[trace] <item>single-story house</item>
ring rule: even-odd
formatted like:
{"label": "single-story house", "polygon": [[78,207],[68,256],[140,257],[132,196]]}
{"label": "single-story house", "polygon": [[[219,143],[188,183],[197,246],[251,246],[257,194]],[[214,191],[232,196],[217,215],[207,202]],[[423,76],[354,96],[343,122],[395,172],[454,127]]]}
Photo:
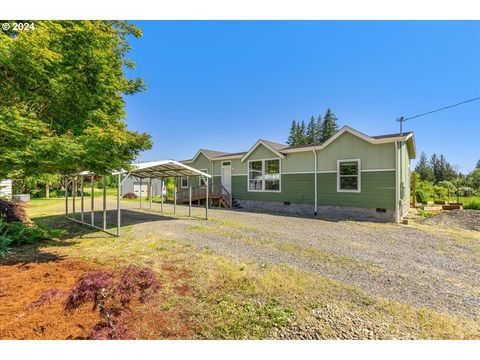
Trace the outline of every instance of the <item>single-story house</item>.
{"label": "single-story house", "polygon": [[[416,157],[414,137],[412,132],[372,136],[368,136],[346,125],[327,141],[319,144],[298,146],[290,146],[265,140],[258,140],[248,151],[235,153],[201,149],[191,159],[183,161],[187,165],[212,175],[213,183],[222,185],[242,207],[251,208],[293,211],[297,213],[311,214],[340,212],[353,217],[371,216],[390,221],[399,221],[407,214],[410,204],[410,160]],[[202,186],[204,181],[200,178],[191,178],[192,186]],[[179,180],[179,190],[189,187],[187,178]]]}

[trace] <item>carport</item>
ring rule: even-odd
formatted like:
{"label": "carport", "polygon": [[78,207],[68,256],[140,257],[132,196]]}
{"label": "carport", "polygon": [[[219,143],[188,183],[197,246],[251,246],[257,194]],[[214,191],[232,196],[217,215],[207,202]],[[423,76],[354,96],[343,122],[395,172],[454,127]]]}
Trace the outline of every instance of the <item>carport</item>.
{"label": "carport", "polygon": [[[209,183],[210,175],[174,160],[162,160],[158,161],[132,164],[132,171],[125,171],[113,172],[112,175],[117,175],[117,200],[116,205],[117,220],[116,233],[111,231],[107,230],[107,199],[106,195],[107,183],[105,174],[102,175],[87,171],[82,172],[65,177],[65,217],[69,220],[98,229],[114,236],[120,236],[121,218],[121,189],[122,185],[127,178],[132,177],[136,178],[142,189],[142,183],[145,179],[149,179],[149,210],[152,210],[152,179],[161,179],[161,189],[163,190],[165,178],[175,178],[174,197],[174,214],[176,213],[177,199],[177,186],[179,177],[187,177],[198,176],[202,177],[205,183],[206,200],[205,203],[205,219],[208,219],[208,207]],[[94,201],[95,179],[99,177],[103,178],[103,205],[102,209],[103,221],[103,226],[99,226],[95,225],[95,203]],[[85,211],[84,191],[85,185],[89,180],[91,188],[90,210]],[[189,190],[189,217],[191,217],[192,209],[192,193],[191,182],[189,178],[188,184]],[[73,201],[71,214],[69,213],[68,186],[71,183]],[[80,190],[80,212],[76,208],[76,199],[78,190]],[[161,212],[163,212],[163,207],[164,197],[162,191],[161,198]],[[90,222],[85,221],[85,214],[90,212]],[[140,208],[142,208],[142,200],[140,195]],[[79,213],[79,219],[76,217]]]}

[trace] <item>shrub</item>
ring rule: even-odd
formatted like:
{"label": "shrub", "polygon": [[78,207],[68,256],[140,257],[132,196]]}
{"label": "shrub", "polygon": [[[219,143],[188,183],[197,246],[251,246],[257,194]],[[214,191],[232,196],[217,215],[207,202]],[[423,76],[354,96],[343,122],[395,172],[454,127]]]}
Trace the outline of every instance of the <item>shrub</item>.
{"label": "shrub", "polygon": [[5,253],[11,246],[20,246],[26,244],[32,244],[48,239],[57,234],[58,231],[45,229],[37,225],[31,224],[25,224],[18,221],[9,223],[5,222],[0,216],[0,253]]}
{"label": "shrub", "polygon": [[92,311],[98,310],[103,320],[103,321],[95,325],[89,337],[91,339],[131,339],[135,338],[135,334],[128,329],[125,323],[125,319],[131,312],[129,305],[132,299],[137,295],[140,302],[144,303],[150,300],[155,293],[159,290],[160,284],[154,272],[147,268],[141,268],[131,265],[118,275],[113,272],[100,271],[90,272],[83,275],[77,282],[67,299],[65,306],[67,312],[73,311],[87,303],[93,303]]}
{"label": "shrub", "polygon": [[450,189],[451,192],[456,191],[456,187],[452,182],[448,181],[439,181],[437,184],[437,186],[447,189]]}
{"label": "shrub", "polygon": [[130,199],[135,199],[139,197],[135,194],[130,192],[128,194],[127,192],[124,196],[123,194],[123,198]]}
{"label": "shrub", "polygon": [[29,223],[28,217],[26,213],[25,208],[23,203],[15,203],[10,200],[0,199],[0,216],[6,223],[17,222],[21,222],[26,224]]}
{"label": "shrub", "polygon": [[464,209],[479,210],[480,210],[480,199],[473,199],[464,205]]}
{"label": "shrub", "polygon": [[424,204],[428,202],[430,198],[427,193],[426,191],[422,190],[416,190],[416,198],[417,202],[421,203],[425,203]]}

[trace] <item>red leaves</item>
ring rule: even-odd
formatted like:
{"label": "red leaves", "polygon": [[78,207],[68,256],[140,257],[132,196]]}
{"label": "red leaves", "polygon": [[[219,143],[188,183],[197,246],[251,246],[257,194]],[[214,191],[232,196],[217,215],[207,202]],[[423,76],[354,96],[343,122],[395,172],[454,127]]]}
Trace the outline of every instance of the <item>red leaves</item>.
{"label": "red leaves", "polygon": [[[87,303],[93,303],[92,311],[98,310],[104,321],[97,324],[93,328],[89,338],[98,340],[103,339],[135,339],[135,334],[128,330],[124,320],[132,313],[128,305],[136,295],[141,303],[149,301],[160,288],[160,284],[154,272],[149,269],[130,265],[118,274],[114,272],[100,271],[89,272],[81,276],[68,296],[65,305],[65,311],[73,311]],[[44,293],[38,300],[31,304],[31,308],[46,304],[52,297],[64,295],[67,293],[54,288]]]}

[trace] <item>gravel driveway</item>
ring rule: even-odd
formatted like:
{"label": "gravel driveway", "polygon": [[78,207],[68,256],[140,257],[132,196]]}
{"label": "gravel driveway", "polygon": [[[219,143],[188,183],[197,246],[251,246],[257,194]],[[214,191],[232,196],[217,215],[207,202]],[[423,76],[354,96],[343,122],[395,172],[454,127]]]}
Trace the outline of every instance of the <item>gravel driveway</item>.
{"label": "gravel driveway", "polygon": [[[275,214],[256,213],[239,210],[209,209],[209,221],[201,219],[178,218],[174,221],[163,221],[161,217],[156,220],[145,214],[145,223],[138,219],[130,230],[140,233],[154,233],[166,238],[189,242],[201,249],[207,249],[231,257],[254,259],[261,264],[284,263],[358,287],[373,295],[393,299],[413,305],[480,319],[480,233],[476,231],[456,229],[451,228],[451,224],[427,224],[423,221],[414,222],[409,225],[385,224],[365,222],[324,220]],[[187,214],[187,207],[177,207],[177,215]],[[195,208],[193,216],[203,217],[203,209]],[[128,203],[123,207],[135,209],[139,205]],[[159,210],[159,204],[153,204],[153,210]],[[165,209],[170,212],[173,208],[166,204]]]}

